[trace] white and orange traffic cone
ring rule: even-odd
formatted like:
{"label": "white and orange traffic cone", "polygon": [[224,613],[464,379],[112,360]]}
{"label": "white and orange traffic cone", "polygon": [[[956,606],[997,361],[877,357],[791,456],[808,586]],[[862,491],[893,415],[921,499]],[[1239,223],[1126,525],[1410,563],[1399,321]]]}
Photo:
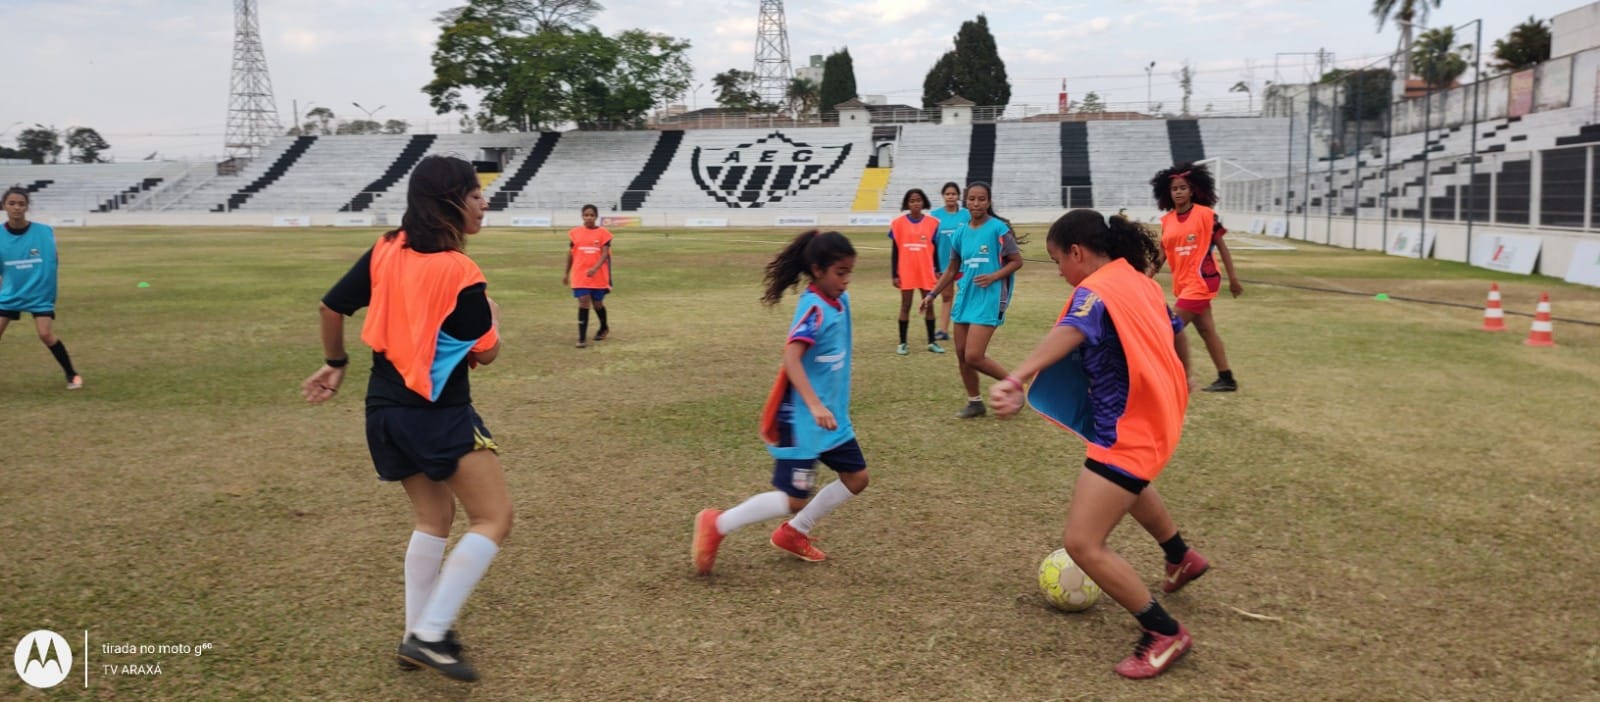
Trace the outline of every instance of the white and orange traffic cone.
{"label": "white and orange traffic cone", "polygon": [[1505,331],[1504,314],[1501,303],[1501,294],[1497,283],[1491,283],[1491,287],[1488,293],[1482,328],[1483,331],[1498,332]]}
{"label": "white and orange traffic cone", "polygon": [[1536,309],[1536,315],[1531,327],[1529,336],[1524,343],[1530,346],[1555,346],[1556,344],[1553,339],[1553,328],[1550,303],[1548,293],[1542,293]]}

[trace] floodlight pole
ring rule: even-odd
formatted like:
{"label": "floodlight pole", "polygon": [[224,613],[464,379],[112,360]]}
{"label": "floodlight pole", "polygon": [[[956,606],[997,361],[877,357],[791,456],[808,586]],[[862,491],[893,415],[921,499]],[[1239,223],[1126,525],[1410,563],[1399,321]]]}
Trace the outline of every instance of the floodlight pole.
{"label": "floodlight pole", "polygon": [[1153,69],[1156,65],[1156,61],[1150,61],[1145,68],[1147,75],[1147,113],[1153,113],[1152,90],[1152,81]]}
{"label": "floodlight pole", "polygon": [[[1479,195],[1476,180],[1476,165],[1480,158],[1477,152],[1477,144],[1479,128],[1480,93],[1482,81],[1482,65],[1481,61],[1482,41],[1482,18],[1471,21],[1476,25],[1476,37],[1474,45],[1474,58],[1473,115],[1469,167],[1469,182],[1468,191],[1473,202],[1477,201]],[[1473,231],[1475,212],[1469,212],[1467,217],[1466,242],[1467,260],[1471,263]],[[1537,226],[1538,222],[1530,222],[1530,224]]]}

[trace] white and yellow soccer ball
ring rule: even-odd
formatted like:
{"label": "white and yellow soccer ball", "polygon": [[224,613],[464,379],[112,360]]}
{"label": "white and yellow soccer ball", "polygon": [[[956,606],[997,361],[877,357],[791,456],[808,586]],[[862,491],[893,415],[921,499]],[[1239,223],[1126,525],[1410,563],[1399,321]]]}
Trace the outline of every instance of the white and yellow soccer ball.
{"label": "white and yellow soccer ball", "polygon": [[1093,605],[1101,597],[1102,590],[1071,558],[1064,548],[1056,550],[1047,556],[1040,565],[1038,578],[1041,591],[1048,602],[1057,609],[1069,612],[1083,611]]}

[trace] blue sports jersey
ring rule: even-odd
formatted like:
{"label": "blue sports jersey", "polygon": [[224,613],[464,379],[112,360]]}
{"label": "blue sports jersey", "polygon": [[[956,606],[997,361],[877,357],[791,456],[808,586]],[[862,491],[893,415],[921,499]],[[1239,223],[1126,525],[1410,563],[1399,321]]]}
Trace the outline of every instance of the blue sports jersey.
{"label": "blue sports jersey", "polygon": [[[1129,366],[1122,342],[1103,300],[1088,288],[1079,287],[1074,290],[1070,304],[1058,321],[1057,326],[1071,327],[1084,334],[1086,340],[1069,355],[1079,360],[1085,377],[1094,433],[1093,440],[1106,447],[1117,443],[1117,421],[1125,414],[1129,391]],[[1183,332],[1182,321],[1168,308],[1167,313],[1175,335]]]}
{"label": "blue sports jersey", "polygon": [[999,326],[1009,305],[1014,282],[1014,275],[994,282],[985,288],[974,282],[978,276],[995,273],[1004,267],[1003,256],[1020,254],[1008,222],[991,217],[976,227],[968,223],[959,227],[954,238],[954,247],[961,261],[961,276],[957,283],[958,288],[952,307],[952,321],[956,323]]}
{"label": "blue sports jersey", "polygon": [[53,230],[50,226],[34,222],[20,234],[14,234],[8,229],[0,229],[0,310],[31,312],[54,312],[57,293],[57,274],[58,260]]}
{"label": "blue sports jersey", "polygon": [[970,222],[970,212],[962,206],[956,213],[948,212],[942,206],[927,212],[939,221],[939,236],[936,241],[935,256],[935,265],[936,273],[942,274],[948,262],[955,232],[961,226]]}
{"label": "blue sports jersey", "polygon": [[791,385],[788,389],[780,415],[792,422],[792,446],[768,445],[769,451],[777,459],[815,459],[823,453],[855,438],[849,414],[852,334],[848,293],[831,302],[810,286],[799,297],[788,341],[809,344],[802,357],[804,372],[817,396],[834,416],[838,427],[830,431],[819,426],[803,400]]}

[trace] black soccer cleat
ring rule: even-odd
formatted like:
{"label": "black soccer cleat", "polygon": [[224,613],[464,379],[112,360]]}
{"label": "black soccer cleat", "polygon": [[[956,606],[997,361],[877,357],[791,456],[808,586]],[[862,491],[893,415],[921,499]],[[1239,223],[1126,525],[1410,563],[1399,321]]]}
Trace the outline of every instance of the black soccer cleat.
{"label": "black soccer cleat", "polygon": [[1204,392],[1233,392],[1237,391],[1237,384],[1235,380],[1229,379],[1219,378],[1215,381],[1201,390]]}
{"label": "black soccer cleat", "polygon": [[477,682],[479,675],[463,656],[463,646],[452,636],[448,635],[444,640],[437,642],[422,641],[413,635],[408,635],[397,651],[399,658],[418,666],[428,668],[446,677],[463,682]]}

